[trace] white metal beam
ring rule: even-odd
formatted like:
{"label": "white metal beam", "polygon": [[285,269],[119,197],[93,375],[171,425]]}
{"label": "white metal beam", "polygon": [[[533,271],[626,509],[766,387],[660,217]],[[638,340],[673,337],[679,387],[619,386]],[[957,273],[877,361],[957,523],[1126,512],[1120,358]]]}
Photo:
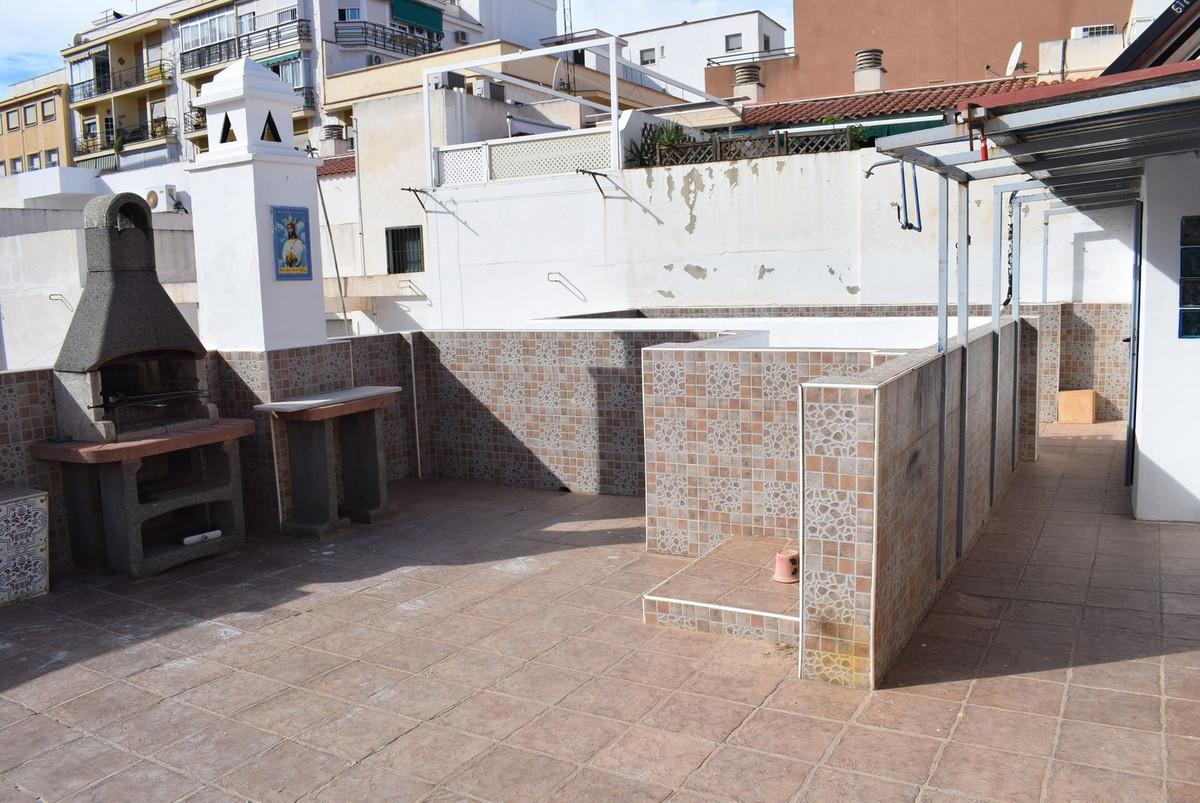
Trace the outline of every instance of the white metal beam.
{"label": "white metal beam", "polygon": [[[734,104],[728,100],[714,96],[702,90],[697,89],[687,84],[641,65],[637,65],[617,55],[614,63],[631,68],[657,80],[662,81],[683,90],[733,110]],[[615,69],[610,71],[615,73]]]}
{"label": "white metal beam", "polygon": [[472,71],[491,78],[545,94],[582,105],[605,113],[609,112],[610,107],[584,98],[567,94],[534,82],[519,78],[512,75],[485,68],[475,67]]}

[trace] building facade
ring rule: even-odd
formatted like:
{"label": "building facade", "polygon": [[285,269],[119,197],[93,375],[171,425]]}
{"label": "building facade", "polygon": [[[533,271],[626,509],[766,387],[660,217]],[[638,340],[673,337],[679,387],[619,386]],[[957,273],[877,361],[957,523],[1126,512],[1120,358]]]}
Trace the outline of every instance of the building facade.
{"label": "building facade", "polygon": [[[1085,32],[1125,34],[1131,19],[1131,0],[1065,0],[1049,3],[1038,0],[1016,0],[1001,4],[980,3],[975,0],[952,0],[937,4],[915,0],[867,0],[848,4],[809,0],[794,0],[795,55],[761,62],[766,101],[842,94],[854,90],[852,71],[856,51],[875,47],[885,51],[889,88],[978,80],[1004,75],[1015,44],[1022,43],[1018,75],[1037,73],[1040,42],[1069,39],[1076,28],[1081,39]],[[706,72],[707,91],[717,95],[729,95],[733,85],[733,66],[715,66]]]}
{"label": "building facade", "polygon": [[760,11],[748,11],[621,34],[627,43],[623,53],[626,59],[698,88],[704,88],[705,70],[710,61],[730,63],[761,57],[765,54],[785,51],[786,28]]}
{"label": "building facade", "polygon": [[555,0],[465,0],[453,3],[430,0],[174,0],[130,16],[109,14],[62,51],[68,67],[71,149],[78,164],[104,170],[150,166],[189,158],[208,149],[210,133],[205,115],[192,102],[215,73],[237,59],[248,57],[271,69],[296,90],[293,127],[296,147],[318,147],[323,138],[345,142],[346,131],[337,119],[323,117],[323,77],[389,63],[494,38],[506,38],[530,46],[555,29]]}
{"label": "building facade", "polygon": [[71,153],[68,147],[65,102],[66,90],[63,70],[57,70],[50,73],[10,85],[10,98],[0,101],[0,177],[15,175],[44,168],[70,164]]}

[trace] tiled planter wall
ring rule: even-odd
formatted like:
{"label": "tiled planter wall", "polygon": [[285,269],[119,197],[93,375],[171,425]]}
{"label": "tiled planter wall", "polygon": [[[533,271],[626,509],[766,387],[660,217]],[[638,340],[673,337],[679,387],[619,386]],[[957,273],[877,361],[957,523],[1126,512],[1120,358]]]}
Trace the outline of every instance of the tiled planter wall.
{"label": "tiled planter wall", "polygon": [[431,331],[414,334],[414,353],[417,362],[421,455],[424,474],[539,488],[564,488],[579,492],[642,495],[645,487],[641,348],[671,342],[689,342],[710,337],[715,333],[673,332],[541,332]]}
{"label": "tiled planter wall", "polygon": [[61,473],[57,465],[34,460],[29,451],[30,444],[53,435],[56,429],[52,375],[49,369],[0,372],[0,482],[47,491],[50,495],[50,525],[49,558],[51,569],[56,570],[69,567],[71,563],[70,544],[63,501]]}
{"label": "tiled planter wall", "polygon": [[[930,349],[899,357],[853,376],[822,376],[803,384],[804,520],[802,607],[804,626],[801,673],[804,677],[844,685],[866,687],[879,683],[932,602],[937,591],[956,568],[959,444],[966,449],[964,553],[974,544],[991,509],[992,435],[997,433],[996,487],[998,499],[1011,481],[1011,403],[1017,388],[1013,368],[1015,325],[1009,320],[1002,329],[999,379],[993,374],[993,340],[989,327],[972,331],[965,359],[968,372],[967,420],[965,434],[960,430],[959,407],[963,350],[954,348],[943,356]],[[940,481],[945,497],[941,578],[937,571],[937,506],[927,502],[938,497]],[[945,469],[940,478],[938,471],[941,415],[945,415]],[[1001,394],[994,421],[992,403],[998,386]]]}
{"label": "tiled planter wall", "polygon": [[723,349],[714,347],[656,348],[644,351],[645,381],[644,413],[646,438],[647,549],[671,554],[701,556],[732,536],[770,536],[795,539],[799,530],[800,469],[798,412],[800,382],[831,371],[855,373],[871,366],[871,353],[769,349]]}

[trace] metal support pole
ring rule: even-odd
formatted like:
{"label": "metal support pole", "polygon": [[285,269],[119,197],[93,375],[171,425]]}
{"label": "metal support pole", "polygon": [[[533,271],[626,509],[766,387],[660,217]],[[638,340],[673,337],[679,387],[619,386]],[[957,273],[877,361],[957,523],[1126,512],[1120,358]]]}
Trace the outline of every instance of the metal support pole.
{"label": "metal support pole", "polygon": [[957,524],[955,556],[962,558],[965,548],[966,482],[966,461],[968,430],[967,402],[968,398],[969,279],[969,245],[970,241],[969,210],[970,193],[968,182],[958,182],[958,277],[958,344],[961,356],[959,414]]}
{"label": "metal support pole", "polygon": [[611,169],[615,171],[621,169],[620,125],[619,94],[619,82],[618,73],[620,57],[616,37],[608,39],[610,92],[611,140]]}
{"label": "metal support pole", "polygon": [[[995,504],[996,464],[998,445],[998,434],[997,430],[1000,389],[1000,374],[999,367],[1000,357],[1001,319],[1002,301],[1001,297],[1002,287],[1001,267],[1002,263],[1002,249],[1000,245],[1002,238],[1002,220],[1003,203],[993,204],[993,269],[991,306],[992,328],[992,378],[993,382],[991,398],[991,427],[989,473],[989,507]],[[996,192],[996,199],[1002,199],[1002,193]]]}
{"label": "metal support pole", "polygon": [[[1014,396],[1012,410],[1011,469],[1017,471],[1019,456],[1019,441],[1021,370],[1022,325],[1021,321],[1020,224],[1019,206],[1015,204],[1016,192],[1010,197],[1010,213],[1013,221],[1012,258],[1012,315],[1015,327],[1014,350],[1013,364],[1014,368]],[[1033,404],[1037,405],[1036,394]]]}
{"label": "metal support pole", "polygon": [[1143,258],[1143,237],[1144,215],[1143,202],[1139,200],[1134,203],[1133,240],[1134,259],[1133,270],[1133,302],[1131,312],[1129,400],[1129,407],[1127,415],[1127,430],[1125,472],[1125,486],[1132,486],[1134,482],[1135,466],[1138,381],[1137,377],[1140,345],[1140,327],[1141,281]]}
{"label": "metal support pole", "polygon": [[941,356],[941,390],[939,398],[938,483],[937,531],[936,536],[936,577],[940,580],[944,574],[945,512],[946,485],[945,480],[946,445],[947,377],[946,354],[948,335],[948,278],[949,244],[949,180],[944,176],[939,176],[938,235],[938,332],[937,337],[938,351]]}

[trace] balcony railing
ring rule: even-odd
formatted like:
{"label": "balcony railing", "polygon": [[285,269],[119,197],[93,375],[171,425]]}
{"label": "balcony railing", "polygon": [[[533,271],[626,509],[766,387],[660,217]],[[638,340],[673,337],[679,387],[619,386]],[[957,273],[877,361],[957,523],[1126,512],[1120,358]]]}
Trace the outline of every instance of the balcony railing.
{"label": "balcony railing", "polygon": [[296,87],[295,91],[297,98],[297,104],[294,110],[298,111],[315,110],[317,106],[316,95],[315,89],[311,87]]}
{"label": "balcony railing", "polygon": [[442,49],[438,42],[387,27],[379,24],[362,21],[340,21],[335,23],[335,40],[337,44],[348,47],[373,47],[401,55],[413,57],[425,55]]}
{"label": "balcony railing", "polygon": [[109,150],[123,150],[127,145],[172,137],[177,133],[176,120],[164,117],[151,119],[144,125],[131,128],[119,128],[111,136],[101,135],[76,139],[73,144],[74,155],[78,157]]}
{"label": "balcony railing", "polygon": [[205,110],[193,108],[184,115],[184,132],[189,133],[207,130],[207,119]]}
{"label": "balcony railing", "polygon": [[240,35],[232,39],[185,51],[180,55],[180,71],[186,73],[231,61],[241,57],[253,55],[304,42],[311,42],[313,37],[311,20],[298,19],[267,28]]}
{"label": "balcony railing", "polygon": [[857,146],[854,135],[848,128],[835,131],[801,134],[782,132],[765,135],[735,136],[726,137],[715,135],[706,140],[667,146],[659,145],[656,150],[656,166],[673,166],[790,155],[827,153],[851,150]]}
{"label": "balcony railing", "polygon": [[739,52],[717,57],[709,58],[706,65],[708,67],[728,66],[791,57],[795,55],[795,49],[791,47],[781,48],[751,52]]}
{"label": "balcony railing", "polygon": [[172,62],[165,60],[158,60],[146,64],[102,74],[92,79],[72,84],[69,89],[70,102],[75,102],[171,78],[173,74]]}

